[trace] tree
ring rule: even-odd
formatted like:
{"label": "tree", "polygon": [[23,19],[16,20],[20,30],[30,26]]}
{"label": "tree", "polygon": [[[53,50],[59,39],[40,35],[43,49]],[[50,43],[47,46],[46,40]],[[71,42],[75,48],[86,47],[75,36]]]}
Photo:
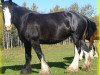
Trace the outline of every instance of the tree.
{"label": "tree", "polygon": [[3,34],[2,36],[3,30],[3,20],[2,9],[0,7],[0,47],[2,47],[2,42]]}
{"label": "tree", "polygon": [[90,18],[90,16],[91,18],[94,13],[94,8],[89,4],[86,5],[82,7],[79,7],[78,3],[75,3],[71,5],[67,8],[66,7],[66,11],[74,11],[86,16]]}
{"label": "tree", "polygon": [[61,7],[57,5],[52,9],[50,9],[50,13],[63,11],[66,9],[62,8],[59,8]]}
{"label": "tree", "polygon": [[98,27],[99,23],[98,21],[100,20],[98,20],[99,16],[97,15],[98,16],[94,16],[90,18],[95,22]]}
{"label": "tree", "polygon": [[25,1],[22,5],[22,7],[27,7],[27,5]]}
{"label": "tree", "polygon": [[28,8],[26,3],[25,1],[22,5],[22,7],[24,7],[28,9],[29,9],[29,6]]}
{"label": "tree", "polygon": [[66,7],[66,11],[72,11],[79,12],[79,8],[80,10],[78,3],[75,3],[71,5],[67,8]]}
{"label": "tree", "polygon": [[88,5],[83,6],[85,7],[81,7],[80,12],[81,14],[89,17],[92,17],[93,13],[94,15],[94,10],[92,6],[88,4]]}
{"label": "tree", "polygon": [[33,3],[31,9],[33,11],[37,11],[37,7],[38,8],[35,3]]}

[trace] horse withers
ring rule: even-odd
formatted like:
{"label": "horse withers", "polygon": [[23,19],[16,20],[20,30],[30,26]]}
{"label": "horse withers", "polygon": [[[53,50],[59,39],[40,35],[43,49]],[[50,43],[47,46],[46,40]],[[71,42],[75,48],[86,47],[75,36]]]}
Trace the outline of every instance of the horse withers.
{"label": "horse withers", "polygon": [[74,72],[78,71],[79,67],[79,54],[81,50],[81,47],[84,51],[86,56],[85,59],[86,59],[85,62],[84,67],[85,69],[89,69],[91,65],[91,59],[89,54],[90,50],[86,44],[85,45],[84,38],[84,34],[87,34],[91,36],[91,34],[96,30],[96,26],[93,22],[93,25],[94,28],[90,35],[87,29],[91,29],[90,23],[92,23],[92,22],[88,23],[86,20],[88,19],[86,18],[85,18],[81,15],[77,13],[71,11],[67,12],[61,12],[45,14],[34,13],[31,11],[12,2],[12,0],[6,1],[2,0],[2,4],[4,19],[4,24],[7,30],[10,30],[11,28],[11,24],[14,24],[18,31],[18,33],[19,37],[24,44],[25,50],[25,57],[26,61],[24,66],[21,71],[21,73],[25,74],[30,73],[32,72],[31,65],[30,66],[31,58],[31,48],[33,47],[41,63],[41,68],[40,75],[49,75],[51,74],[50,69],[46,61],[41,49],[40,44],[54,44],[62,41],[66,39],[70,36],[71,36],[75,45],[75,55],[73,61],[70,65],[66,70],[66,72]]}

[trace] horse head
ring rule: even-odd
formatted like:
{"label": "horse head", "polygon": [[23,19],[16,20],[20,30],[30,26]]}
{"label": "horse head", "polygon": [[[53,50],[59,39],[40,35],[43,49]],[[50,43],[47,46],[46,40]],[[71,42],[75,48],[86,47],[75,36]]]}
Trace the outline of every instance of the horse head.
{"label": "horse head", "polygon": [[12,2],[12,0],[7,1],[1,0],[3,13],[4,23],[6,30],[8,31],[12,29],[12,21],[11,23],[12,19],[11,21],[12,15],[11,17],[12,9],[11,11],[12,6],[11,8]]}

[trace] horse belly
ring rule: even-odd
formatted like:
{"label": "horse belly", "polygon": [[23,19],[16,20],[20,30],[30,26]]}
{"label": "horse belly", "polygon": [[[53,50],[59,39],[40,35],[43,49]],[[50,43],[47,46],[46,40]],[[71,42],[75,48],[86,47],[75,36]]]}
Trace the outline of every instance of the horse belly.
{"label": "horse belly", "polygon": [[64,28],[60,29],[56,29],[58,30],[54,31],[51,33],[46,32],[46,34],[43,34],[40,38],[40,43],[43,44],[55,44],[60,42],[64,40],[70,36],[70,31]]}

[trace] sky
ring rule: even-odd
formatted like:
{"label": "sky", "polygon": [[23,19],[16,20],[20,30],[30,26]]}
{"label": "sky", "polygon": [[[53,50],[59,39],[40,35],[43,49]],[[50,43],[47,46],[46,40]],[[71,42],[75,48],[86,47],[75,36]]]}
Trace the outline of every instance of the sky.
{"label": "sky", "polygon": [[58,5],[63,8],[67,8],[68,7],[72,4],[74,3],[78,3],[80,5],[78,6],[83,6],[87,4],[88,4],[92,5],[95,10],[97,11],[97,1],[99,0],[13,0],[13,2],[14,2],[21,6],[24,2],[26,2],[28,7],[31,7],[34,2],[38,7],[37,11],[42,12],[49,12],[50,10],[51,9],[55,7],[57,5]]}

